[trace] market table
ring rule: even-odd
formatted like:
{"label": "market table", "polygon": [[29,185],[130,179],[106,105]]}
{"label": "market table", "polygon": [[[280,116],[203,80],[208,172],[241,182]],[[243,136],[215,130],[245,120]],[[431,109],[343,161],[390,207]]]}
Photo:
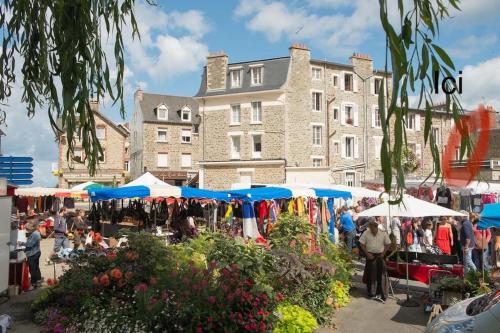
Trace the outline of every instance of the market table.
{"label": "market table", "polygon": [[[426,284],[430,283],[429,282],[429,271],[437,269],[451,272],[455,276],[464,277],[464,269],[463,265],[432,265],[417,263],[408,263],[408,276],[410,280],[420,281]],[[406,262],[387,261],[387,269],[389,276],[394,277],[402,278],[406,278]]]}

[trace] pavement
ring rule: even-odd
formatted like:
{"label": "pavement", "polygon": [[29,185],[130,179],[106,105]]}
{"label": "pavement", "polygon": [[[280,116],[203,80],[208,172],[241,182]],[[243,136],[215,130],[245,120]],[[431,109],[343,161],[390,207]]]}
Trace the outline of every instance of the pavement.
{"label": "pavement", "polygon": [[[394,297],[389,297],[387,301],[383,304],[375,300],[367,298],[365,285],[361,282],[363,265],[357,262],[354,280],[354,285],[351,291],[351,302],[345,307],[336,312],[335,317],[335,322],[336,330],[318,330],[317,333],[327,333],[331,332],[342,333],[357,333],[361,332],[370,333],[407,333],[424,332],[428,320],[429,314],[424,313],[423,305],[420,301],[420,306],[416,307],[404,307],[399,304],[406,299],[406,280],[401,280],[394,291]],[[421,296],[428,290],[425,284],[414,281],[410,281],[409,285],[412,298],[419,301]]]}
{"label": "pavement", "polygon": [[[395,291],[395,298],[389,298],[385,304],[367,298],[365,286],[361,281],[363,264],[357,261],[354,279],[354,285],[351,291],[351,302],[345,307],[336,312],[334,322],[336,329],[326,328],[319,328],[315,333],[407,333],[424,332],[429,315],[424,313],[422,304],[418,307],[403,307],[398,304],[398,300],[406,300],[406,288],[405,281],[401,280]],[[39,333],[43,328],[33,323],[29,307],[30,303],[34,300],[38,291],[36,290],[14,296],[7,302],[0,304],[0,314],[9,314],[13,319],[13,327],[7,332],[32,333]],[[54,277],[54,264],[47,265],[46,260],[52,251],[53,239],[46,239],[41,241],[41,249],[42,253],[40,266],[42,275],[46,280]],[[428,290],[426,285],[418,282],[410,281],[410,289],[415,299],[419,300],[422,295]],[[60,276],[67,266],[63,264],[55,264],[55,277]]]}

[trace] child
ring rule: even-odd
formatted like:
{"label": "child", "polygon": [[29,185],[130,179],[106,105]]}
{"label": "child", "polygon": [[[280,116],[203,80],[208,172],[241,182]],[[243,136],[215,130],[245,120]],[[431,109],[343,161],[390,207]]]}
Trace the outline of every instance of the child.
{"label": "child", "polygon": [[428,248],[433,246],[433,241],[432,222],[430,221],[426,221],[424,225],[424,239],[423,239],[425,247]]}

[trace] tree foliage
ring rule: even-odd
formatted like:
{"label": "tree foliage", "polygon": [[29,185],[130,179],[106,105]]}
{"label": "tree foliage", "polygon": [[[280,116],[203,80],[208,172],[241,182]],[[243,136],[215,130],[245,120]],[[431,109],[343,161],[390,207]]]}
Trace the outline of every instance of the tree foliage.
{"label": "tree foliage", "polygon": [[[425,144],[430,146],[434,165],[434,172],[437,182],[442,176],[440,153],[432,132],[432,114],[434,107],[432,92],[433,82],[433,73],[437,71],[440,75],[451,76],[455,67],[453,62],[444,49],[437,45],[436,41],[439,35],[439,22],[450,16],[449,9],[454,8],[459,11],[458,0],[429,0],[397,1],[399,22],[389,22],[388,6],[394,6],[396,1],[379,0],[381,24],[386,34],[386,71],[390,68],[393,74],[391,92],[384,81],[379,96],[379,108],[381,112],[383,136],[381,151],[381,164],[384,177],[384,190],[390,193],[393,175],[396,179],[396,202],[400,202],[405,186],[405,168],[403,163],[396,163],[402,160],[407,144],[405,126],[405,117],[410,110],[409,95],[419,93],[418,108],[425,107],[424,140]],[[472,145],[465,129],[460,127],[460,116],[464,113],[457,94],[446,95],[446,112],[452,114],[454,121],[462,135],[461,156],[469,156],[472,149]],[[447,82],[448,90],[452,90],[451,83]],[[391,120],[394,120],[391,128]]]}
{"label": "tree foliage", "polygon": [[[125,116],[123,83],[124,71],[124,61],[122,31],[124,24],[130,24],[133,32],[132,36],[139,36],[134,11],[135,0],[3,0],[0,9],[0,23],[3,35],[2,53],[0,57],[0,103],[7,104],[14,85],[20,81],[16,65],[20,66],[22,77],[22,102],[26,103],[28,116],[32,117],[38,109],[46,109],[53,129],[56,135],[65,134],[68,145],[67,158],[74,159],[74,148],[76,140],[81,140],[90,175],[95,173],[99,158],[103,153],[96,134],[94,117],[90,105],[92,100],[101,101],[107,94],[114,103],[118,103],[121,116]],[[108,38],[114,41],[113,57],[116,68],[110,68],[104,46]],[[3,111],[3,121],[7,114]],[[146,0],[149,4],[153,0]]]}

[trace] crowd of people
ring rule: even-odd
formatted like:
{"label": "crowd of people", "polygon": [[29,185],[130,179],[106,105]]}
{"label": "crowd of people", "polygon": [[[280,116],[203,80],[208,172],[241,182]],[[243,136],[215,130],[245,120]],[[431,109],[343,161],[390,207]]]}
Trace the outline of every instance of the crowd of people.
{"label": "crowd of people", "polygon": [[479,220],[479,214],[460,211],[465,217],[447,217],[405,218],[393,217],[390,221],[385,217],[362,217],[358,215],[362,210],[361,205],[352,208],[342,207],[339,212],[336,225],[349,251],[358,248],[360,257],[366,256],[365,277],[369,296],[384,302],[387,296],[385,266],[385,257],[390,250],[405,250],[411,252],[426,253],[457,256],[458,262],[464,265],[465,272],[480,270],[489,270],[493,267],[497,267],[497,260],[500,249],[500,234],[493,237],[491,229],[480,230],[476,227]]}

